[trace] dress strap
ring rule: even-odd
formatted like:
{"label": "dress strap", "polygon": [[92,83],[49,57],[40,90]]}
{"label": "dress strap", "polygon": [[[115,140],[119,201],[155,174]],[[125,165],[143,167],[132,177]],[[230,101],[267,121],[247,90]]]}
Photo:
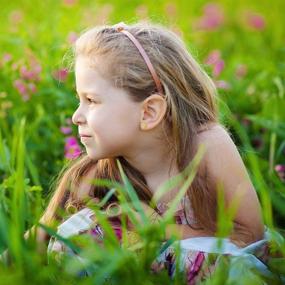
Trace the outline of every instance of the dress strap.
{"label": "dress strap", "polygon": [[[179,206],[175,212],[174,215],[175,220],[177,224],[194,225],[192,226],[197,225],[197,220],[195,219],[193,210],[191,205],[191,201],[189,200],[188,196],[184,196],[181,200]],[[170,206],[171,202],[166,203],[164,202],[159,202],[157,205],[158,212],[163,216],[165,212],[169,209],[169,204]]]}

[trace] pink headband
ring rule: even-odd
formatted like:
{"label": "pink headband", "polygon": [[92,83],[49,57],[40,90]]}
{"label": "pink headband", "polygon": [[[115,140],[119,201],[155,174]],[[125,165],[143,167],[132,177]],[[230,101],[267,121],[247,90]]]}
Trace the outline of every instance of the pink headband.
{"label": "pink headband", "polygon": [[164,94],[161,82],[150,60],[148,56],[143,48],[136,38],[129,32],[124,29],[124,27],[120,26],[118,28],[117,26],[117,31],[120,32],[124,33],[134,44],[136,46],[144,60],[153,78],[157,88],[158,92],[162,95]]}

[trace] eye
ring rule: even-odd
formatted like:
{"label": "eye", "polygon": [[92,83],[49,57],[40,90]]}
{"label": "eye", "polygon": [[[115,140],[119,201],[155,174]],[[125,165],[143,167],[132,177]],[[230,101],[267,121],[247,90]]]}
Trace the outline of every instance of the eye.
{"label": "eye", "polygon": [[87,97],[86,96],[86,100],[87,100],[89,104],[93,104],[91,103],[96,104],[96,102],[94,100]]}
{"label": "eye", "polygon": [[[87,102],[88,105],[93,104],[97,104],[97,102],[93,100],[93,99],[89,97],[83,96],[83,101]],[[78,105],[78,107],[81,103],[80,97],[76,92],[75,97],[76,95],[77,100],[79,100]]]}

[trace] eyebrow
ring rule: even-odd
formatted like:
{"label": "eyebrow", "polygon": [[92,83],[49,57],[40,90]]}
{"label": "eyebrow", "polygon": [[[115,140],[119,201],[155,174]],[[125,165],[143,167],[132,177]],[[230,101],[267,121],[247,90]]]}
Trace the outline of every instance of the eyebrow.
{"label": "eyebrow", "polygon": [[76,97],[78,94],[78,96],[82,95],[80,96],[85,96],[85,98],[88,94],[93,95],[96,97],[100,97],[99,98],[101,97],[99,94],[92,91],[82,92],[78,92],[78,90],[76,90]]}

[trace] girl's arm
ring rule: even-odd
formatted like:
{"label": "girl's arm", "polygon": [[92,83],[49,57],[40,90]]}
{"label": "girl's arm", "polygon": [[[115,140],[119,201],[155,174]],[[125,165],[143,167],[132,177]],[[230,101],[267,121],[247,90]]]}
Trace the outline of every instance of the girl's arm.
{"label": "girl's arm", "polygon": [[209,174],[210,184],[214,195],[217,195],[216,190],[219,184],[224,195],[226,209],[231,206],[234,201],[237,201],[237,210],[233,221],[234,227],[230,237],[235,244],[246,245],[263,238],[264,228],[261,209],[256,192],[247,172],[246,168],[236,147],[231,138],[223,127],[218,126],[206,132],[202,132],[199,137],[199,143],[203,143],[206,147],[206,153],[203,160],[207,168]]}
{"label": "girl's arm", "polygon": [[[232,242],[241,247],[243,247],[253,242],[263,238],[264,230],[264,226],[262,220],[261,209],[256,192],[250,179],[244,164],[234,143],[226,131],[222,127],[218,126],[200,134],[198,143],[203,143],[206,147],[206,152],[202,162],[207,167],[211,188],[212,194],[217,195],[216,190],[219,183],[222,187],[225,201],[225,208],[228,209],[232,204],[235,199],[238,199],[238,207],[233,222],[233,229],[229,237]],[[197,230],[192,228],[187,225],[173,224],[166,227],[166,239],[170,238],[174,233],[179,238],[184,239],[194,237],[213,236],[213,234],[205,230]],[[145,212],[150,218],[154,211],[151,207],[143,203]],[[157,222],[160,219],[157,215]]]}

